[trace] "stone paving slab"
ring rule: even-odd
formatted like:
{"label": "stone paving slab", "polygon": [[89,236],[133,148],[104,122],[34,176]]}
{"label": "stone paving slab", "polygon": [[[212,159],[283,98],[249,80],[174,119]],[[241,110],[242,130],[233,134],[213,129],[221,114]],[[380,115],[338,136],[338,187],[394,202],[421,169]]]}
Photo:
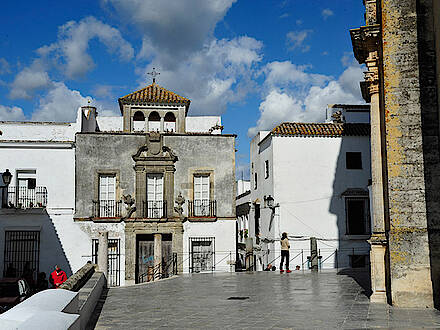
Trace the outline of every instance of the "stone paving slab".
{"label": "stone paving slab", "polygon": [[[328,329],[334,328],[355,329],[396,328],[440,328],[440,312],[433,309],[401,309],[379,304],[371,304],[362,287],[350,275],[337,275],[334,271],[314,273],[298,271],[290,274],[282,274],[270,272],[228,273],[216,273],[185,275],[169,280],[133,286],[110,289],[96,325],[96,329],[157,329],[161,328],[192,329]],[[231,300],[230,297],[249,297],[243,300]]]}

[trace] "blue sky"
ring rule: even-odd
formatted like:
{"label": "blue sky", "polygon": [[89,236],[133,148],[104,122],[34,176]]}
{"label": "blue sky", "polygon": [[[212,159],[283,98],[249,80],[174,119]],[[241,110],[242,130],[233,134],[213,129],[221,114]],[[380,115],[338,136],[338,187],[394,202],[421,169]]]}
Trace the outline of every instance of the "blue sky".
{"label": "blue sky", "polygon": [[324,121],[327,103],[362,103],[359,87],[363,69],[354,61],[348,29],[363,25],[362,0],[237,0],[135,0],[67,1],[41,0],[34,2],[8,1],[2,4],[2,19],[0,26],[0,120],[74,121],[77,106],[86,104],[89,98],[97,106],[101,115],[118,115],[117,98],[149,84],[152,80],[145,74],[155,67],[161,74],[157,80],[160,85],[192,100],[190,115],[222,115],[225,132],[237,134],[237,175],[248,177],[249,140],[259,130],[267,130],[284,121]]}

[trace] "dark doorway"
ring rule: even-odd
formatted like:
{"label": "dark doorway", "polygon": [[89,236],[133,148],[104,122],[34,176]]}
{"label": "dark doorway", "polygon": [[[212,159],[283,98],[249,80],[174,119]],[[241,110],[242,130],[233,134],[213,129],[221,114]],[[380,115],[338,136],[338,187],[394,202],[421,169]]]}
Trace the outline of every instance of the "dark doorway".
{"label": "dark doorway", "polygon": [[154,234],[144,234],[136,236],[136,249],[137,253],[136,258],[136,270],[135,275],[136,279],[136,283],[142,283],[148,281],[148,271],[150,268],[150,275],[154,266]]}
{"label": "dark doorway", "polygon": [[136,283],[141,283],[153,280],[153,278],[162,278],[167,277],[174,272],[173,264],[174,260],[172,250],[172,234],[162,234],[162,265],[161,269],[154,269],[154,234],[142,234],[136,236],[136,249],[137,253],[136,260]]}

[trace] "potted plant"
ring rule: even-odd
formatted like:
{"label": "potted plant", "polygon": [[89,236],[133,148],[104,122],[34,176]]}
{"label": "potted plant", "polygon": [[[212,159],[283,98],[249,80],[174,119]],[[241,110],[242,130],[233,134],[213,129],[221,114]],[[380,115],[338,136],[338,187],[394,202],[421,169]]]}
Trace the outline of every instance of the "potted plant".
{"label": "potted plant", "polygon": [[249,229],[245,229],[244,232],[244,238],[248,238],[248,233],[249,235],[248,230]]}

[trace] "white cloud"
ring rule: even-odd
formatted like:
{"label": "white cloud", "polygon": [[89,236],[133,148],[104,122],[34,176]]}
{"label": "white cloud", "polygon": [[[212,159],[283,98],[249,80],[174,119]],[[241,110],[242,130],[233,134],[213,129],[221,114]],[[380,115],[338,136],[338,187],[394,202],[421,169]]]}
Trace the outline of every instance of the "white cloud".
{"label": "white cloud", "polygon": [[96,38],[105,45],[106,45],[110,53],[118,53],[120,59],[124,61],[130,60],[133,57],[134,51],[131,45],[123,38],[118,30],[100,21],[93,17],[87,17],[78,22],[70,21],[63,25],[59,29],[58,40],[54,43],[46,46],[42,46],[36,51],[39,57],[34,60],[31,65],[21,70],[15,77],[13,82],[11,83],[9,97],[13,99],[31,99],[37,91],[47,90],[49,95],[55,90],[59,90],[60,86],[55,84],[51,79],[48,72],[53,66],[62,70],[67,77],[72,78],[76,78],[84,75],[95,66],[92,57],[87,53],[90,40]]}
{"label": "white cloud", "polygon": [[216,25],[224,16],[228,10],[236,0],[188,0],[184,1],[166,0],[104,0],[103,2],[113,7],[124,22],[128,22],[135,25],[144,36],[144,46],[142,54],[148,55],[149,52],[145,52],[146,47],[152,49],[156,54],[160,52],[162,56],[166,57],[162,61],[167,67],[171,67],[194,52],[199,51],[203,48],[207,40],[212,39],[212,35]]}
{"label": "white cloud", "polygon": [[74,21],[70,21],[60,27],[57,42],[48,46],[44,46],[37,50],[38,55],[45,57],[52,54],[64,64],[66,77],[75,78],[83,76],[95,66],[94,62],[92,58],[88,53],[89,41],[96,38],[105,45],[110,53],[118,53],[120,60],[127,61],[133,58],[134,51],[131,45],[123,38],[118,30],[100,21],[93,17],[87,17],[78,22]]}
{"label": "white cloud", "polygon": [[248,136],[253,136],[260,130],[270,129],[280,123],[287,121],[293,121],[298,120],[302,112],[302,102],[287,94],[276,90],[271,90],[259,107],[260,113],[260,118],[258,119],[256,127],[251,127],[248,131]]}
{"label": "white cloud", "polygon": [[88,100],[92,100],[91,96],[83,97],[79,91],[71,90],[62,82],[53,82],[53,88],[48,91],[47,95],[46,95],[40,99],[38,108],[36,110],[32,115],[32,121],[55,121],[72,122],[76,120],[76,115],[78,107],[88,104]]}
{"label": "white cloud", "polygon": [[[255,127],[251,127],[248,131],[248,135],[252,137],[260,130],[270,130],[275,126],[283,122],[323,122],[325,119],[325,111],[327,104],[341,103],[352,104],[360,104],[364,103],[360,94],[359,83],[363,76],[361,66],[353,64],[346,68],[337,80],[327,76],[314,74],[307,72],[308,67],[299,67],[289,62],[272,62],[267,65],[265,70],[266,80],[265,84],[268,91],[260,105],[260,116]],[[282,79],[281,71],[285,70],[287,78]]]}
{"label": "white cloud", "polygon": [[26,119],[22,109],[19,107],[13,106],[11,107],[0,105],[0,120],[5,121],[23,121]]}
{"label": "white cloud", "polygon": [[39,60],[34,60],[31,66],[25,68],[16,75],[10,87],[11,87],[9,97],[13,99],[31,99],[36,91],[42,90],[50,86],[52,82],[51,81],[43,63]]}
{"label": "white cloud", "polygon": [[0,58],[0,74],[3,74],[10,73],[10,65],[5,58]]}
{"label": "white cloud", "polygon": [[321,13],[322,17],[323,15],[324,20],[328,18],[329,17],[334,15],[334,13],[331,9],[327,8],[325,9],[323,9]]}
{"label": "white cloud", "polygon": [[289,61],[278,62],[280,61],[275,61],[267,64],[263,70],[266,76],[265,83],[269,89],[276,87],[280,88],[297,87],[307,86],[311,84],[321,85],[332,78],[326,75],[309,73],[305,71],[311,68],[308,66],[298,66]]}
{"label": "white cloud", "polygon": [[302,30],[300,31],[291,31],[286,34],[286,43],[288,50],[292,51],[296,49],[300,49],[302,52],[306,52],[310,50],[310,46],[305,44],[304,42],[307,37],[314,31],[310,30]]}
{"label": "white cloud", "polygon": [[[243,100],[253,85],[252,76],[255,69],[255,65],[261,61],[260,51],[262,47],[262,43],[252,38],[244,36],[230,40],[225,39],[219,40],[214,39],[204,46],[202,50],[194,53],[190,59],[183,61],[171,69],[167,69],[162,57],[154,58],[149,65],[138,72],[143,77],[155,67],[161,72],[157,82],[162,86],[192,100],[191,109],[191,114],[221,114],[225,110],[228,103]],[[142,79],[141,86],[145,86],[145,79]]]}

